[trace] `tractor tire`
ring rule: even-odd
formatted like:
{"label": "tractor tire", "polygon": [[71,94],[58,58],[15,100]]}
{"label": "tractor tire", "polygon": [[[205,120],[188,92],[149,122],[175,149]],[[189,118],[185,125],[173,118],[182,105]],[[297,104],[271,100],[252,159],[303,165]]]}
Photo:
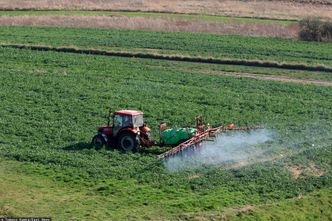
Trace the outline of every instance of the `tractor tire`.
{"label": "tractor tire", "polygon": [[118,145],[122,150],[127,152],[130,151],[136,151],[139,145],[139,140],[137,135],[133,133],[121,133],[118,139]]}
{"label": "tractor tire", "polygon": [[93,147],[94,145],[95,149],[99,149],[103,148],[106,144],[106,142],[103,136],[99,134],[98,134],[94,136],[91,143]]}

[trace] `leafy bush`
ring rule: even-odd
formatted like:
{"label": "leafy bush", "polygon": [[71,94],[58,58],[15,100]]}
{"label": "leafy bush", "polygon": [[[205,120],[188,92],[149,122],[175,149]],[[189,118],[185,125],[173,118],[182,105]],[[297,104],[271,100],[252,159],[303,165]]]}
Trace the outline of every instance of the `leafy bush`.
{"label": "leafy bush", "polygon": [[321,42],[322,41],[327,42],[331,42],[332,40],[332,22],[328,21],[322,21],[317,18],[307,18],[301,21],[300,22],[300,26],[301,30],[299,33],[299,37],[301,40],[312,41],[317,41]]}

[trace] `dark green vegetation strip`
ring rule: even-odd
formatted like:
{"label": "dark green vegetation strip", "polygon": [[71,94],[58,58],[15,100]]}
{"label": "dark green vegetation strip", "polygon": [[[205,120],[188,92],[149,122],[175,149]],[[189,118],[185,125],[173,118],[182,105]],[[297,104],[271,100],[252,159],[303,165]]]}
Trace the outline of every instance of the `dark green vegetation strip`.
{"label": "dark green vegetation strip", "polygon": [[177,56],[172,56],[153,54],[149,54],[125,52],[106,51],[98,50],[70,48],[63,47],[59,48],[45,46],[27,45],[1,45],[0,46],[13,48],[24,49],[38,50],[43,51],[51,51],[72,53],[85,54],[122,57],[154,59],[174,61],[194,62],[215,64],[234,65],[248,66],[259,67],[265,67],[285,69],[294,70],[313,71],[328,72],[332,72],[332,68],[321,66],[311,66],[296,64],[281,64],[273,62],[250,61],[246,60],[227,60],[208,58],[193,57]]}
{"label": "dark green vegetation strip", "polygon": [[[87,190],[89,194],[105,197],[112,206],[107,211],[110,219],[163,219],[178,217],[184,213],[198,213],[204,211],[222,211],[229,207],[239,207],[249,204],[254,205],[291,198],[324,188],[331,188],[331,168],[332,88],[279,83],[249,79],[239,79],[215,75],[203,75],[172,69],[173,62],[154,60],[71,54],[48,51],[44,52],[6,48],[0,48],[0,88],[1,107],[0,112],[0,156],[23,161],[37,162],[23,168],[26,174],[40,174],[70,185]],[[275,161],[251,165],[246,167],[226,170],[224,166],[206,167],[192,171],[168,172],[153,153],[162,151],[157,148],[147,151],[127,154],[116,151],[97,150],[89,149],[89,143],[97,127],[106,121],[105,116],[110,105],[114,110],[122,108],[138,109],[145,112],[146,121],[154,130],[154,136],[159,121],[164,120],[171,126],[189,126],[194,124],[194,117],[198,114],[203,114],[212,125],[234,122],[238,125],[249,125],[264,124],[276,134],[274,142],[267,144],[272,148],[267,157],[283,154],[283,158]],[[314,165],[322,174],[315,176],[310,171],[302,173],[296,180],[286,168],[293,165],[307,167]],[[76,219],[87,219],[82,213]],[[104,206],[99,204],[98,209]],[[37,165],[42,164],[47,168]]]}
{"label": "dark green vegetation strip", "polygon": [[87,29],[53,28],[25,27],[0,27],[0,43],[5,44],[18,44],[45,45],[55,47],[76,47],[84,49],[115,50],[124,50],[132,52],[147,53],[154,53],[174,56],[197,57],[227,60],[255,61],[267,63],[280,63],[310,66],[323,66],[327,68],[332,68],[332,44],[327,43],[309,42],[304,42],[300,41],[257,37],[233,36],[223,36],[210,34],[196,33],[176,33],[152,31],[132,30]]}

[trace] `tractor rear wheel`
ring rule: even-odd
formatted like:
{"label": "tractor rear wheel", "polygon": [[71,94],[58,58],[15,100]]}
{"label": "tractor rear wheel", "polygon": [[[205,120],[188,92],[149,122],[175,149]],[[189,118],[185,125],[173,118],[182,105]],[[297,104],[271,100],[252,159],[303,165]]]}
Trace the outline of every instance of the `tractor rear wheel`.
{"label": "tractor rear wheel", "polygon": [[132,133],[124,133],[120,135],[118,139],[118,146],[124,151],[136,151],[138,147],[139,143],[138,136],[136,134]]}
{"label": "tractor rear wheel", "polygon": [[96,149],[100,149],[107,144],[106,143],[106,142],[103,136],[99,134],[98,134],[94,136],[91,143]]}

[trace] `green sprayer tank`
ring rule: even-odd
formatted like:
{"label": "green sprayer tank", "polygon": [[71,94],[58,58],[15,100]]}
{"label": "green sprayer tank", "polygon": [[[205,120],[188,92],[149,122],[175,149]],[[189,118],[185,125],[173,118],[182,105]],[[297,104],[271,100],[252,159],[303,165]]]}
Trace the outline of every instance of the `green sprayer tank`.
{"label": "green sprayer tank", "polygon": [[162,132],[160,138],[161,138],[161,142],[165,145],[169,145],[172,146],[177,145],[189,139],[195,135],[196,131],[196,129],[194,128],[181,128],[179,129],[168,129]]}

